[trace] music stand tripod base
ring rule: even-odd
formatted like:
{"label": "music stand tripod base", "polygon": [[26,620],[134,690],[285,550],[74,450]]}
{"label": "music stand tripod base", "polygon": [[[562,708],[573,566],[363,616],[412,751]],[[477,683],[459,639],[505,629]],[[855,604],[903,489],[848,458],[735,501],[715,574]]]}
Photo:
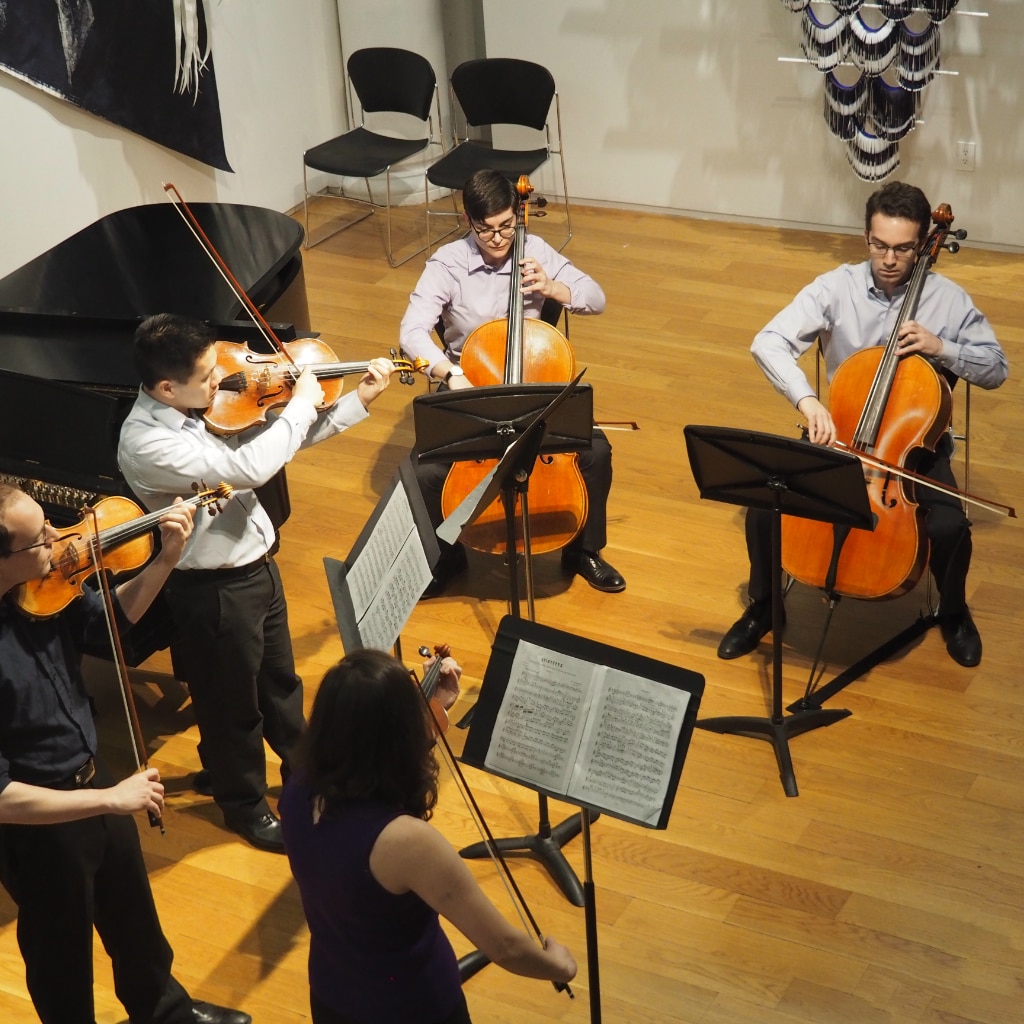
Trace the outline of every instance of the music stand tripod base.
{"label": "music stand tripod base", "polygon": [[844,709],[811,709],[788,716],[783,713],[781,636],[783,625],[781,517],[786,514],[864,529],[874,529],[861,462],[853,455],[801,441],[757,432],[722,427],[686,426],[684,430],[692,471],[702,497],[771,511],[772,613],[773,654],[772,673],[772,711],[769,717],[729,716],[698,721],[696,727],[715,732],[737,734],[766,740],[773,745],[785,794],[792,798],[799,795],[788,744],[789,737],[841,720],[852,713]]}

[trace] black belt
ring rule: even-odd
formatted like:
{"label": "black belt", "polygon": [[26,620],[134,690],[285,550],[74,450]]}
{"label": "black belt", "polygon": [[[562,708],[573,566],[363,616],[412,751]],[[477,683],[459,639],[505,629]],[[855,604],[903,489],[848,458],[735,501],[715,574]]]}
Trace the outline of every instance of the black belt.
{"label": "black belt", "polygon": [[73,781],[75,788],[81,788],[89,784],[96,774],[96,766],[94,758],[90,757],[73,775],[70,781]]}
{"label": "black belt", "polygon": [[247,578],[254,575],[270,563],[271,557],[268,552],[257,559],[242,566],[213,569],[175,569],[172,573],[175,583],[189,583],[220,582]]}

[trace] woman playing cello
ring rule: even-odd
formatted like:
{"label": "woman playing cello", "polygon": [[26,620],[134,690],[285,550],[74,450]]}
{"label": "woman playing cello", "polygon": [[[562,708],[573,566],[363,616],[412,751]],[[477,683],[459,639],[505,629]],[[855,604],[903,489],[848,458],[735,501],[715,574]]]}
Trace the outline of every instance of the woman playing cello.
{"label": "woman playing cello", "polygon": [[[920,188],[894,181],[868,197],[865,215],[865,241],[868,259],[860,264],[845,264],[813,281],[755,337],[751,352],[769,380],[805,417],[809,441],[830,446],[837,440],[836,424],[797,364],[797,359],[820,337],[829,379],[849,356],[885,342],[899,319],[907,287],[931,222],[930,204]],[[898,358],[921,356],[947,379],[962,378],[987,390],[1000,386],[1008,375],[1007,361],[990,324],[961,287],[941,275],[928,271],[914,315],[896,328]],[[922,511],[930,565],[940,596],[938,615],[948,654],[959,664],[970,668],[981,662],[982,642],[966,604],[965,586],[971,555],[971,528],[957,497],[918,485],[915,498]],[[730,659],[752,651],[771,626],[770,587],[770,513],[747,510],[746,533],[751,566],[749,589],[750,606],[720,641],[718,657]],[[915,472],[955,489],[948,434],[941,435],[933,450],[921,449]]]}
{"label": "woman playing cello", "polygon": [[[400,329],[400,341],[409,358],[428,360],[427,374],[454,389],[473,386],[459,365],[465,340],[485,322],[508,317],[513,244],[520,199],[515,187],[499,172],[486,170],[473,174],[463,189],[463,206],[471,231],[458,241],[442,247],[430,258],[412,295]],[[561,554],[565,572],[579,575],[597,589],[613,593],[625,589],[625,579],[599,554],[606,543],[606,505],[611,483],[611,448],[603,433],[595,429],[593,449],[580,453],[580,468],[587,490],[590,508],[582,529]],[[604,311],[605,297],[599,285],[536,235],[527,235],[521,270],[525,317],[538,318],[545,300],[550,299],[578,314],[598,314]],[[442,464],[419,465],[417,473],[434,526],[441,523],[441,493],[449,467]],[[467,562],[462,547],[447,548],[426,596],[436,594]],[[434,342],[431,333],[439,322],[444,326],[443,350]]]}

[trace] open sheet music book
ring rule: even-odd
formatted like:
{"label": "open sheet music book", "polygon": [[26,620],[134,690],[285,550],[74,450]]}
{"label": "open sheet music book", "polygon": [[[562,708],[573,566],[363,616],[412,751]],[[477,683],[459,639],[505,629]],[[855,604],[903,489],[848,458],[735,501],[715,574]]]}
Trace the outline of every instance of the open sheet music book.
{"label": "open sheet music book", "polygon": [[[665,827],[703,688],[703,678],[696,674],[529,623],[513,620],[519,625],[506,627],[536,635],[540,642],[524,637],[517,641],[509,663],[495,643],[501,676],[508,678],[498,702],[485,700],[486,677],[463,760],[551,795],[651,827]],[[473,741],[479,727],[489,731],[484,744]]]}
{"label": "open sheet music book", "polygon": [[389,650],[393,648],[413,609],[431,578],[430,560],[437,561],[438,549],[409,458],[400,466],[344,563],[325,556],[324,562],[340,632],[346,652],[362,647]]}

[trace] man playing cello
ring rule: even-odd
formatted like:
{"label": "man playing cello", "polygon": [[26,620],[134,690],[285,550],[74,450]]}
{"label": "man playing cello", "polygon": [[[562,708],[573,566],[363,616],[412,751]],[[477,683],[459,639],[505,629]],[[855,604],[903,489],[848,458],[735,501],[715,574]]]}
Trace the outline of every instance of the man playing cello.
{"label": "man playing cello", "polygon": [[[858,264],[845,264],[813,281],[755,337],[750,351],[769,380],[805,417],[809,441],[830,446],[836,441],[836,427],[828,410],[818,399],[796,360],[819,338],[829,379],[844,360],[857,351],[886,342],[899,315],[918,249],[930,230],[931,207],[920,188],[893,181],[869,196],[866,206],[864,231],[869,260]],[[988,390],[1002,385],[1008,374],[1007,360],[990,324],[965,291],[947,278],[928,272],[914,318],[903,323],[898,336],[898,356],[920,354],[948,378],[961,378]],[[972,548],[970,525],[956,496],[918,486],[915,498],[925,514],[925,529],[929,542],[929,564],[940,595],[938,616],[947,651],[957,663],[970,668],[980,663],[983,645],[966,603],[965,589]],[[718,648],[718,657],[729,660],[751,652],[771,627],[771,512],[747,509],[746,536],[750,566],[749,607],[725,634]],[[916,471],[954,490],[956,485],[950,465],[951,442],[947,432],[932,451],[926,451]]]}
{"label": "man playing cello", "polygon": [[[400,328],[400,344],[409,357],[427,359],[426,373],[454,390],[472,386],[459,364],[465,340],[477,328],[488,321],[508,317],[512,250],[520,199],[515,187],[499,171],[483,170],[472,175],[463,189],[463,205],[471,231],[464,237],[439,249],[429,260],[412,294]],[[600,553],[606,543],[606,507],[612,479],[611,447],[602,431],[595,429],[592,449],[580,453],[579,466],[589,497],[589,512],[581,530],[561,554],[564,572],[581,575],[592,587],[609,593],[625,590],[625,579]],[[598,284],[536,235],[528,235],[522,271],[525,317],[538,317],[547,298],[579,315],[603,313],[606,296]],[[420,464],[416,471],[434,527],[442,522],[442,489],[450,467],[442,464]],[[462,545],[443,545],[441,560],[425,596],[435,596],[467,563]],[[444,325],[443,351],[430,336],[439,321]]]}

